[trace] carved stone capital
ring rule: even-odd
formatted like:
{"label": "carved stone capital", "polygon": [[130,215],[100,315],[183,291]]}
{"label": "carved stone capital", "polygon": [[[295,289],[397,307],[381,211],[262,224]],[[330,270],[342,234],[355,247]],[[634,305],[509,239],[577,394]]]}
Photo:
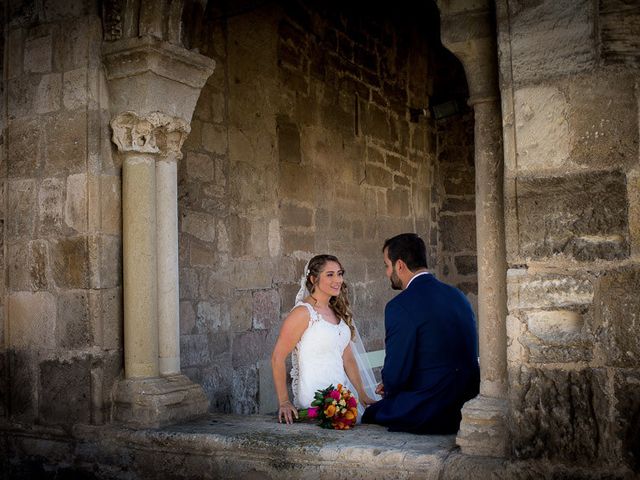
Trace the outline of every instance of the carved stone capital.
{"label": "carved stone capital", "polygon": [[160,112],[154,112],[146,115],[140,116],[134,112],[123,112],[114,117],[111,122],[113,133],[112,139],[121,152],[131,152],[157,154],[162,157],[172,157],[179,160],[182,156],[181,149],[184,141],[190,131],[190,125],[182,119],[169,116]]}

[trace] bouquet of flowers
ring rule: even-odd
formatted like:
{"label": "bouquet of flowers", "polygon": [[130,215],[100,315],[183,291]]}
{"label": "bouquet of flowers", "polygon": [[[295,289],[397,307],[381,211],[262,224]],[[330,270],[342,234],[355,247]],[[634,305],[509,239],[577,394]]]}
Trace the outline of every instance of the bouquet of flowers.
{"label": "bouquet of flowers", "polygon": [[300,420],[309,419],[313,419],[317,420],[320,427],[325,428],[343,430],[349,429],[355,424],[357,416],[357,400],[353,394],[347,388],[339,383],[335,389],[333,385],[328,386],[327,388],[316,391],[315,396],[310,408],[299,410],[298,415]]}

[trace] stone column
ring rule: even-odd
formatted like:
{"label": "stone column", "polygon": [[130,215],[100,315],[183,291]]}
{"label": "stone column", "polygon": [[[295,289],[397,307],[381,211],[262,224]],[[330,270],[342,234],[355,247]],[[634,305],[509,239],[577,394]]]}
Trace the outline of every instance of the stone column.
{"label": "stone column", "polygon": [[181,147],[190,129],[190,121],[201,89],[214,68],[213,60],[157,38],[142,36],[105,43],[103,49],[112,116],[113,140],[123,157],[123,224],[125,356],[125,379],[118,384],[115,392],[113,416],[115,421],[138,427],[155,427],[191,418],[206,413],[208,402],[202,388],[180,374],[179,347],[177,196],[177,162],[181,157]]}
{"label": "stone column", "polygon": [[157,278],[159,339],[159,364],[160,374],[166,376],[180,373],[179,323],[178,258],[177,184],[177,158],[160,159],[156,164],[157,246],[157,266],[158,274]]}
{"label": "stone column", "polygon": [[456,442],[465,454],[501,457],[507,455],[508,433],[506,426],[507,405],[506,330],[506,256],[504,222],[502,122],[498,82],[498,70],[494,13],[490,1],[478,1],[471,5],[454,0],[439,1],[441,16],[441,32],[443,44],[458,57],[464,66],[470,93],[469,103],[474,109],[475,125],[476,217],[478,260],[478,316],[481,383],[479,396],[466,403],[462,411],[462,421]]}

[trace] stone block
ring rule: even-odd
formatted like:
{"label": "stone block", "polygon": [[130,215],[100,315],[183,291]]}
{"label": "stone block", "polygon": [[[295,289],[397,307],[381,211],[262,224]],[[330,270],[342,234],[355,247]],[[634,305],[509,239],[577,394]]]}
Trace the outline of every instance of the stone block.
{"label": "stone block", "polygon": [[22,75],[23,71],[23,52],[25,31],[21,28],[8,28],[6,35],[6,51],[11,53],[6,54],[7,61],[6,70],[8,79],[13,79]]}
{"label": "stone block", "polygon": [[253,292],[249,290],[241,290],[234,293],[231,306],[231,327],[234,332],[242,332],[250,330],[252,328],[253,314]]}
{"label": "stone block", "polygon": [[383,141],[392,141],[389,119],[387,112],[373,105],[369,105],[363,112],[363,130],[364,134]]}
{"label": "stone block", "polygon": [[88,237],[87,243],[88,247],[87,249],[88,253],[87,261],[89,272],[89,282],[92,288],[112,288],[122,285],[122,240],[120,237],[107,235],[93,235]]}
{"label": "stone block", "polygon": [[208,365],[210,361],[208,336],[205,334],[196,334],[192,335],[180,335],[180,347],[181,367],[186,368],[191,367]]}
{"label": "stone block", "polygon": [[272,257],[277,257],[280,255],[281,247],[280,224],[279,219],[270,219],[268,227],[268,243],[269,255]]}
{"label": "stone block", "polygon": [[64,424],[89,423],[91,418],[91,359],[86,357],[67,360],[47,360],[40,363],[40,388],[38,392],[38,416],[40,421],[45,424]]}
{"label": "stone block", "polygon": [[195,334],[196,319],[195,312],[193,305],[191,301],[181,301],[179,307],[180,335],[186,335]]}
{"label": "stone block", "polygon": [[91,320],[89,306],[89,297],[86,290],[70,291],[62,292],[58,295],[57,306],[57,317],[55,334],[57,345],[67,349],[79,349],[86,348],[92,345],[93,339]]}
{"label": "stone block", "polygon": [[537,457],[544,454],[548,458],[573,462],[593,462],[598,460],[600,431],[604,427],[602,413],[606,411],[605,398],[603,391],[605,378],[602,372],[591,369],[573,370],[569,371],[554,369],[529,369],[522,367],[517,378],[517,385],[512,385],[512,399],[510,411],[512,416],[513,446],[516,457]]}
{"label": "stone block", "polygon": [[[72,22],[66,22],[65,27],[62,32],[62,68],[66,71],[74,70],[82,67],[86,67],[90,62],[97,60],[89,58],[90,52],[95,53],[96,44],[99,46],[101,39],[101,26],[99,21],[92,16],[75,18]],[[77,2],[68,2],[72,4]],[[58,3],[53,1],[52,4]]]}
{"label": "stone block", "polygon": [[578,274],[574,276],[551,274],[531,274],[518,270],[509,270],[507,274],[507,289],[508,307],[510,311],[522,309],[543,309],[547,308],[558,309],[579,309],[591,304],[594,297],[594,286],[593,279],[586,275]]}
{"label": "stone block", "polygon": [[37,362],[36,356],[24,348],[10,348],[7,353],[8,358],[10,375],[8,375],[8,379],[9,389],[8,390],[11,414],[16,419],[23,419],[29,421],[33,421],[37,414],[37,397],[38,385]]}
{"label": "stone block", "polygon": [[30,249],[29,242],[21,242],[7,245],[7,257],[6,261],[7,281],[7,286],[9,291],[17,291],[32,290],[32,287],[29,268],[29,259]]}
{"label": "stone block", "polygon": [[234,368],[250,366],[255,366],[259,360],[267,358],[270,354],[273,347],[267,340],[268,330],[254,330],[252,331],[236,333],[233,338],[232,351],[232,364]]}
{"label": "stone block", "polygon": [[409,203],[409,190],[398,188],[386,191],[387,201],[387,214],[397,217],[406,217],[410,214]]}
{"label": "stone block", "polygon": [[448,212],[459,213],[464,212],[475,213],[475,198],[457,198],[447,197],[444,201],[441,211]]}
{"label": "stone block", "polygon": [[258,387],[259,403],[258,413],[262,415],[272,415],[278,411],[278,400],[275,388],[270,360],[263,360],[258,363],[259,389]]}
{"label": "stone block", "polygon": [[391,188],[393,183],[393,176],[391,172],[384,168],[376,165],[367,165],[365,172],[365,180],[368,185],[380,187]]}
{"label": "stone block", "polygon": [[32,289],[35,290],[43,290],[48,288],[49,284],[49,258],[47,246],[47,242],[43,240],[37,240],[29,243],[29,259],[28,263]]}
{"label": "stone block", "polygon": [[309,227],[313,226],[313,217],[314,213],[312,208],[288,203],[282,203],[280,207],[280,222],[283,227]]}
{"label": "stone block", "polygon": [[315,252],[315,235],[311,232],[281,231],[284,253],[289,254],[296,252]]}
{"label": "stone block", "polygon": [[601,351],[606,365],[619,367],[638,368],[640,364],[640,339],[637,333],[637,328],[640,323],[640,298],[638,294],[640,287],[640,270],[629,268],[615,271],[606,271],[599,280],[594,301],[595,313],[594,329],[598,340],[597,345]]}
{"label": "stone block", "polygon": [[38,85],[36,98],[34,100],[34,109],[37,114],[43,114],[55,111],[60,109],[62,93],[62,76],[57,73],[52,74],[47,74],[42,76]]}
{"label": "stone block", "polygon": [[38,193],[39,229],[40,235],[57,234],[62,234],[63,216],[63,210],[65,190],[64,180],[57,178],[46,178],[42,180]]}
{"label": "stone block", "polygon": [[[54,281],[59,288],[89,288],[89,250],[87,237],[81,236],[79,237],[73,237],[54,239],[50,241],[50,253],[52,273]],[[108,259],[113,264],[113,258]]]}
{"label": "stone block", "polygon": [[106,234],[114,235],[118,235],[122,234],[121,217],[122,206],[121,201],[121,178],[117,176],[103,175],[100,178],[100,203],[101,231]]}
{"label": "stone block", "polygon": [[273,327],[279,324],[280,318],[280,298],[277,290],[273,289],[267,290],[258,290],[253,292],[252,313],[252,327],[254,330],[265,329],[271,331]]}
{"label": "stone block", "polygon": [[54,349],[56,345],[55,336],[57,309],[55,296],[48,292],[15,292],[9,294],[8,303],[9,333],[9,346],[15,349],[41,347]]}
{"label": "stone block", "polygon": [[259,407],[258,391],[259,381],[257,369],[256,365],[252,365],[235,369],[233,377],[232,390],[232,412],[241,415],[249,415],[258,413]]}
{"label": "stone block", "polygon": [[121,288],[112,288],[108,289],[102,289],[99,291],[100,297],[100,313],[102,333],[102,348],[106,350],[115,351],[120,351],[123,347],[123,307],[122,292]]}
{"label": "stone block", "polygon": [[7,210],[5,215],[6,221],[6,234],[8,239],[31,238],[35,237],[35,230],[37,218],[37,205],[36,182],[33,180],[12,180],[7,183]]}
{"label": "stone block", "polygon": [[45,161],[45,169],[49,175],[54,175],[66,173],[77,173],[85,170],[87,157],[87,114],[83,109],[72,112],[64,111],[47,118],[45,133],[46,156]]}
{"label": "stone block", "polygon": [[44,17],[48,22],[71,18],[80,17],[86,15],[90,12],[90,8],[86,2],[82,0],[69,0],[61,3],[55,0],[43,0],[42,7]]}
{"label": "stone block", "polygon": [[619,172],[610,172],[598,173],[593,172],[557,177],[519,179],[517,183],[518,195],[518,214],[520,251],[523,256],[531,258],[543,258],[561,254],[580,261],[591,261],[597,259],[613,260],[625,257],[629,255],[625,175]]}
{"label": "stone block", "polygon": [[215,265],[216,261],[216,254],[214,248],[211,246],[199,243],[196,241],[190,241],[189,264],[192,266],[211,266]]}
{"label": "stone block", "polygon": [[80,68],[73,70],[64,72],[63,79],[63,101],[64,107],[68,110],[73,110],[79,108],[86,108],[88,97],[88,73],[87,68]]}
{"label": "stone block", "polygon": [[66,195],[64,212],[65,224],[77,232],[82,233],[87,230],[87,198],[88,190],[86,174],[75,174],[67,176],[66,189]]}
{"label": "stone block", "polygon": [[297,125],[285,116],[279,115],[277,116],[278,156],[280,162],[286,162],[294,164],[300,164],[302,161],[300,141],[300,133]]}
{"label": "stone block", "polygon": [[637,65],[639,60],[639,50],[638,33],[640,29],[640,12],[635,4],[620,0],[598,3],[599,10],[598,20],[602,45],[602,55],[606,63]]}
{"label": "stone block", "polygon": [[42,158],[41,156],[42,148],[42,133],[40,121],[36,120],[15,120],[10,123],[7,129],[8,142],[11,147],[7,152],[7,170],[9,177],[22,177],[38,175],[40,171]]}
{"label": "stone block", "polygon": [[[196,333],[206,333],[215,332],[219,330],[223,327],[222,318],[219,304],[212,304],[211,302],[198,302],[197,306],[196,321]],[[224,325],[224,327],[228,327],[228,325]]]}
{"label": "stone block", "polygon": [[186,171],[190,179],[205,182],[210,182],[214,181],[215,170],[214,169],[214,160],[208,155],[189,152],[186,157]]}
{"label": "stone block", "polygon": [[[228,138],[228,131],[225,127],[208,123],[202,123],[201,135],[202,139],[202,147],[209,152],[220,155],[227,155],[229,147]],[[245,159],[246,161],[250,159]]]}
{"label": "stone block", "polygon": [[23,60],[24,71],[28,73],[47,73],[51,71],[52,67],[53,55],[52,56],[53,40],[52,35],[48,35],[25,39],[24,48],[24,62]]}
{"label": "stone block", "polygon": [[439,223],[440,227],[440,235],[443,250],[449,252],[455,252],[476,251],[476,242],[475,215],[441,215]]}
{"label": "stone block", "polygon": [[511,37],[510,42],[513,76],[515,82],[520,83],[592,69],[597,61],[597,40],[594,29],[595,17],[595,5],[586,0],[580,0],[576,2],[558,2],[551,0],[544,0],[530,5],[520,4],[509,5],[509,13]]}
{"label": "stone block", "polygon": [[181,222],[181,231],[191,235],[205,242],[215,242],[215,220],[212,215],[200,212],[188,210],[182,213]]}
{"label": "stone block", "polygon": [[7,90],[7,110],[10,119],[21,120],[26,119],[33,116],[38,91],[40,82],[40,78],[35,75],[30,76],[25,76],[8,81]]}
{"label": "stone block", "polygon": [[611,464],[625,463],[637,469],[638,463],[638,447],[640,440],[640,433],[638,429],[638,416],[640,412],[640,376],[636,370],[617,370],[613,378],[613,388],[611,401],[614,405],[612,418],[608,418],[602,441],[604,454]]}
{"label": "stone block", "polygon": [[281,198],[303,202],[314,202],[314,188],[315,182],[313,176],[309,174],[308,167],[282,162],[278,165],[279,173],[279,191]]}
{"label": "stone block", "polygon": [[477,257],[474,255],[464,255],[460,256],[456,256],[454,259],[455,264],[457,273],[461,275],[473,275],[477,274]]}
{"label": "stone block", "polygon": [[569,310],[547,310],[526,312],[524,316],[528,331],[517,340],[528,349],[529,356],[528,361],[536,363],[572,363],[591,360],[593,343],[591,337],[584,326],[585,322],[582,314],[578,312]]}

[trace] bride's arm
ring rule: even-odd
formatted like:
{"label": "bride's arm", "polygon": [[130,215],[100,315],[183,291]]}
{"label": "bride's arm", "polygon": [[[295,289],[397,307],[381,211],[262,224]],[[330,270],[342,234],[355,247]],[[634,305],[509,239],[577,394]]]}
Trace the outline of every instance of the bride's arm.
{"label": "bride's arm", "polygon": [[289,399],[286,382],[286,373],[285,360],[299,341],[302,335],[308,326],[309,320],[309,313],[305,307],[297,307],[285,318],[279,336],[272,353],[271,360],[272,370],[275,388],[278,399],[279,407],[278,418],[280,422],[284,419],[288,425],[293,422],[293,416],[297,417],[297,411]]}
{"label": "bride's arm", "polygon": [[356,359],[349,343],[343,353],[343,363],[345,371],[350,382],[356,388],[358,399],[364,407],[377,402],[367,395],[364,389],[362,380]]}

